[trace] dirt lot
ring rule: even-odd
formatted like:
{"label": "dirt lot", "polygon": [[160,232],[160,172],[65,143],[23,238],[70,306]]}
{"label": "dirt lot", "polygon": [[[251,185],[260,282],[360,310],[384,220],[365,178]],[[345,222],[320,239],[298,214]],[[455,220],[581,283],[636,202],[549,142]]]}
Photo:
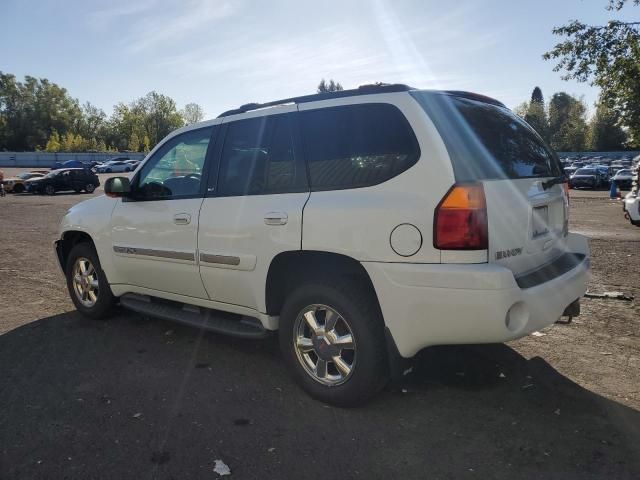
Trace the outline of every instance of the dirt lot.
{"label": "dirt lot", "polygon": [[[23,194],[0,198],[0,478],[217,478],[213,465],[219,458],[229,465],[235,478],[640,478],[640,312],[636,301],[583,299],[583,314],[570,325],[555,325],[537,335],[504,345],[434,348],[420,354],[400,390],[385,392],[365,407],[349,410],[331,408],[310,399],[292,383],[280,359],[275,341],[240,341],[122,312],[108,323],[83,320],[72,307],[51,249],[59,220],[68,207],[90,196],[85,194],[60,194],[50,197]],[[593,275],[590,291],[620,290],[640,299],[640,230],[624,220],[619,203],[608,200],[606,192],[572,192],[572,229],[591,237]]]}

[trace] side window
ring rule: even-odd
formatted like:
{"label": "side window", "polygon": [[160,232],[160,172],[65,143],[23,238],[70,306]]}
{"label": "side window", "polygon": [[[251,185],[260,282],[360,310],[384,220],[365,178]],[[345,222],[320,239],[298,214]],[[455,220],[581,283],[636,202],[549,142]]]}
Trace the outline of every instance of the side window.
{"label": "side window", "polygon": [[406,118],[395,106],[388,104],[360,104],[305,111],[300,113],[302,134],[308,163],[312,190],[326,190],[364,187],[379,184],[403,172],[415,164],[420,154],[417,140]]}
{"label": "side window", "polygon": [[286,114],[235,121],[229,124],[222,151],[219,180],[218,196],[233,196],[283,193],[296,191],[297,175],[289,118]]}
{"label": "side window", "polygon": [[201,192],[201,183],[204,165],[213,127],[209,127],[187,132],[175,137],[162,146],[143,167],[137,177],[134,188],[134,198],[141,200],[151,200],[181,198],[197,195]]}

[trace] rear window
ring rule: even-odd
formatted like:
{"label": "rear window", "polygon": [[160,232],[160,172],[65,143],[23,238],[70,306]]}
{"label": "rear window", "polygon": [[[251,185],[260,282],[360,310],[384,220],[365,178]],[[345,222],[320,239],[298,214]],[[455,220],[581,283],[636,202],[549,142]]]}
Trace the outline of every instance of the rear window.
{"label": "rear window", "polygon": [[596,175],[597,171],[594,169],[584,168],[580,168],[582,169],[578,169],[575,173],[577,175]]}
{"label": "rear window", "polygon": [[555,177],[562,175],[562,167],[557,157],[532,128],[525,122],[506,108],[476,100],[435,92],[410,92],[427,113],[434,123],[446,146],[452,161],[457,182],[493,179],[515,179],[522,178]]}
{"label": "rear window", "polygon": [[420,154],[417,140],[406,118],[395,106],[388,104],[360,104],[305,111],[300,113],[302,133],[308,165],[312,191],[323,190],[355,188],[376,185],[396,176],[405,171],[416,163]]}

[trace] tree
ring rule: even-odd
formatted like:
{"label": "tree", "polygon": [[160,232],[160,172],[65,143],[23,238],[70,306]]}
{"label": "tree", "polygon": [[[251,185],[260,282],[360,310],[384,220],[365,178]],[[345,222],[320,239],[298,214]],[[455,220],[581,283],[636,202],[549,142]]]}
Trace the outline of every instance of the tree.
{"label": "tree", "polygon": [[[563,80],[575,79],[580,82],[588,82],[601,88],[601,96],[620,116],[621,121],[628,128],[632,144],[640,146],[640,22],[609,21],[606,25],[590,25],[574,20],[565,25],[553,29],[554,34],[566,38],[542,56],[545,60],[557,60],[554,71],[564,71]],[[628,0],[609,0],[607,10],[620,11]],[[633,6],[639,6],[640,0],[633,0]]]}
{"label": "tree", "polygon": [[53,130],[46,144],[45,149],[46,152],[57,152],[61,150],[60,136],[56,130]]}
{"label": "tree", "polygon": [[543,105],[544,105],[544,98],[541,90],[539,86],[535,86],[532,92],[531,99],[531,103],[537,103]]}
{"label": "tree", "polygon": [[139,152],[140,150],[140,140],[136,132],[135,131],[131,133],[131,134],[128,145],[128,150],[134,152]]}
{"label": "tree", "polygon": [[626,141],[626,134],[620,125],[620,114],[608,106],[604,101],[600,100],[596,105],[595,113],[589,123],[589,148],[594,151],[614,151],[623,149]]}
{"label": "tree", "polygon": [[549,134],[550,144],[556,151],[581,151],[586,149],[587,145],[587,137],[588,129],[586,121],[586,107],[583,100],[574,97],[564,92],[558,92],[553,95],[549,103]]}
{"label": "tree", "polygon": [[2,130],[0,130],[0,148],[11,150],[31,150],[45,145],[54,128],[61,134],[74,130],[77,119],[81,116],[78,101],[69,96],[65,89],[45,79],[37,79],[27,75],[23,82],[16,81],[15,75],[0,73],[0,114]]}
{"label": "tree", "polygon": [[327,83],[324,78],[320,82],[317,88],[317,93],[326,93],[331,92],[340,91],[344,90],[342,86],[339,82],[336,82],[332,79]]}
{"label": "tree", "polygon": [[548,141],[548,134],[549,128],[547,114],[545,108],[544,100],[541,89],[536,86],[533,90],[529,104],[524,117],[525,121],[535,129],[542,138]]}
{"label": "tree", "polygon": [[188,125],[202,121],[204,117],[204,112],[202,108],[196,103],[189,103],[185,105],[185,106],[181,112],[180,112],[186,125]]}
{"label": "tree", "polygon": [[[63,88],[48,80],[25,76],[24,81],[18,81],[15,76],[0,71],[0,150],[25,151],[39,149],[72,151],[113,151],[129,149],[139,151],[142,147],[146,152],[171,131],[184,125],[184,120],[173,99],[153,91],[129,104],[117,103],[110,118],[99,108],[87,102],[82,105]],[[186,105],[184,112],[188,122],[199,121],[203,115],[202,108],[194,103]]]}

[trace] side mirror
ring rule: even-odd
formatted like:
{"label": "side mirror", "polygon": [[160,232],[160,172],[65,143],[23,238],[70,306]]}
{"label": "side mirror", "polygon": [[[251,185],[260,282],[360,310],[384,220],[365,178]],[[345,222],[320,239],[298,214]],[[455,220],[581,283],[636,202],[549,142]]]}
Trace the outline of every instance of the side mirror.
{"label": "side mirror", "polygon": [[105,194],[110,197],[125,197],[129,195],[131,191],[131,187],[129,178],[125,177],[113,177],[106,180],[104,187]]}

